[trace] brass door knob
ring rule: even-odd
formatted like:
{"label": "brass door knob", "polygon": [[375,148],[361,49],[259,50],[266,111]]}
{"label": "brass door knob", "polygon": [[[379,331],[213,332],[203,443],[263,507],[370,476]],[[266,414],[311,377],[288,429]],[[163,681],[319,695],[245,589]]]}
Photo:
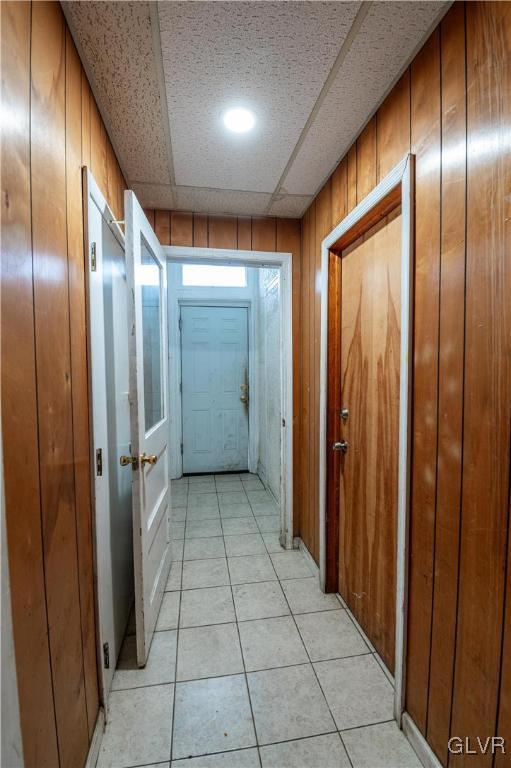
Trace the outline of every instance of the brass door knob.
{"label": "brass door knob", "polygon": [[248,403],[248,396],[244,395],[240,397],[240,401],[245,404]]}
{"label": "brass door knob", "polygon": [[137,457],[134,457],[125,455],[121,455],[120,458],[120,465],[124,467],[125,466],[132,465],[134,469],[136,469],[138,465],[138,461]]}
{"label": "brass door knob", "polygon": [[144,453],[143,452],[140,456],[140,460],[142,465],[147,464],[154,465],[157,463],[158,457],[155,455],[148,455]]}

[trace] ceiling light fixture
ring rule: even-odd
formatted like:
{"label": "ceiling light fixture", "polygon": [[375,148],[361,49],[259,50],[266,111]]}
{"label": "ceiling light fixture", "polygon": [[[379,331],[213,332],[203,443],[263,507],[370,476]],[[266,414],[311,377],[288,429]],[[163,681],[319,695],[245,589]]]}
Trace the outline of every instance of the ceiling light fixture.
{"label": "ceiling light fixture", "polygon": [[231,131],[237,133],[245,133],[250,131],[255,125],[255,116],[250,110],[243,108],[234,108],[224,112],[223,120],[225,127]]}

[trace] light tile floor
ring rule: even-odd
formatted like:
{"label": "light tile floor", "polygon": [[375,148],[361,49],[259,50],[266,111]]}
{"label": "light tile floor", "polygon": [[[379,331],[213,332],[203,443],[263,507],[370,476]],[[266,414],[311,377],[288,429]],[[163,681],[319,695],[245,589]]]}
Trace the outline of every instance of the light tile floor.
{"label": "light tile floor", "polygon": [[147,665],[143,670],[136,669],[134,627],[131,621],[113,681],[109,721],[101,746],[98,767],[225,768],[420,768],[417,757],[392,719],[393,690],[390,678],[336,595],[322,595],[312,566],[300,551],[285,552],[279,544],[279,510],[256,475],[221,475],[179,479],[172,483],[172,533],[173,561]]}

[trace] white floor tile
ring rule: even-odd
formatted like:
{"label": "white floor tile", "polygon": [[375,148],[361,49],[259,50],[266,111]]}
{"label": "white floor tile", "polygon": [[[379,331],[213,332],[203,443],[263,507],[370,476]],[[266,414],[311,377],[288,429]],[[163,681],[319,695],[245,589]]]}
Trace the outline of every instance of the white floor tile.
{"label": "white floor tile", "polygon": [[201,507],[197,508],[188,508],[186,518],[186,522],[202,521],[220,518],[220,513],[218,507],[206,507],[202,508]]}
{"label": "white floor tile", "polygon": [[353,768],[393,768],[421,768],[421,764],[410,744],[395,722],[389,722],[342,732],[342,738],[352,762]]}
{"label": "white floor tile", "polygon": [[230,506],[243,504],[247,504],[248,502],[247,496],[243,490],[237,491],[218,492],[218,501],[221,508],[226,506]]}
{"label": "white floor tile", "polygon": [[270,744],[277,741],[288,740],[331,732],[335,730],[335,725],[330,714],[324,697],[310,664],[299,666],[249,673],[248,682],[259,744]]}
{"label": "white floor tile", "polygon": [[183,560],[188,560],[218,558],[224,556],[225,552],[223,537],[213,537],[190,539],[185,540]]}
{"label": "white floor tile", "polygon": [[367,646],[345,610],[340,610],[315,613],[311,613],[296,615],[295,620],[312,662],[346,657],[370,653],[368,646]]}
{"label": "white floor tile", "polygon": [[165,589],[165,591],[172,591],[181,590],[182,561],[176,561],[171,564],[169,575]]}
{"label": "white floor tile", "polygon": [[288,615],[289,609],[280,584],[276,581],[248,584],[234,585],[232,589],[237,617],[238,621],[242,621]]}
{"label": "white floor tile", "polygon": [[286,551],[282,553],[271,554],[271,558],[279,579],[291,579],[312,576],[312,572],[301,552],[296,551]]}
{"label": "white floor tile", "polygon": [[295,665],[308,662],[308,657],[292,616],[261,619],[253,621],[241,622],[239,628],[242,649],[246,672]]}
{"label": "white floor tile", "polygon": [[174,690],[174,684],[153,686],[122,691],[112,691],[109,698],[109,721],[102,740],[97,768],[119,768],[168,761],[171,749],[172,714]]}
{"label": "white floor tile", "polygon": [[280,515],[267,515],[265,516],[260,516],[256,517],[256,521],[259,529],[262,532],[280,532],[281,526]]}
{"label": "white floor tile", "polygon": [[176,680],[181,681],[227,675],[232,675],[243,672],[243,665],[236,623],[184,629],[180,630],[178,650]]}
{"label": "white floor tile", "polygon": [[175,682],[175,670],[177,639],[177,632],[174,630],[158,632],[154,634],[146,666],[142,669],[138,667],[136,653],[136,635],[127,636],[124,641],[119,658],[117,668],[113,677],[112,690],[119,690]]}
{"label": "white floor tile", "polygon": [[230,581],[226,557],[214,559],[184,561],[183,566],[182,590],[226,585],[230,585]]}
{"label": "white floor tile", "polygon": [[231,590],[230,586],[220,586],[201,589],[183,591],[181,599],[180,620],[180,627],[190,627],[232,622],[236,621]]}
{"label": "white floor tile", "polygon": [[250,506],[247,502],[246,504],[228,505],[224,505],[220,506],[220,515],[222,519],[233,518],[244,518],[248,517],[253,518],[253,513]]}
{"label": "white floor tile", "polygon": [[261,534],[263,539],[265,543],[266,548],[269,553],[278,553],[286,551],[280,544],[280,536],[279,532],[265,532]]}
{"label": "white floor tile", "polygon": [[244,675],[225,677],[177,684],[174,721],[173,759],[191,756],[255,746],[256,742],[246,684]]}
{"label": "white floor tile", "polygon": [[196,538],[203,538],[215,536],[222,536],[222,528],[219,517],[214,519],[198,520],[194,520],[186,522],[186,528],[184,536],[185,539]]}
{"label": "white floor tile", "polygon": [[176,629],[178,625],[179,611],[180,595],[180,591],[164,592],[161,606],[156,625],[156,631],[165,630]]}
{"label": "white floor tile", "polygon": [[257,534],[225,535],[225,543],[226,553],[228,557],[262,554],[267,552],[263,540],[260,534],[256,533]]}
{"label": "white floor tile", "polygon": [[258,753],[257,748],[247,748],[249,749],[237,750],[181,760],[174,760],[172,763],[172,768],[260,768]]}
{"label": "white floor tile", "polygon": [[263,768],[350,768],[351,764],[340,737],[337,733],[318,736],[261,747],[260,751]]}
{"label": "white floor tile", "polygon": [[290,606],[292,612],[296,614],[329,610],[337,610],[341,607],[335,595],[331,594],[326,594],[321,591],[317,577],[285,580],[282,585],[284,591]]}
{"label": "white floor tile", "polygon": [[248,517],[234,518],[226,518],[222,519],[222,529],[225,536],[240,534],[257,533],[259,532],[256,522],[252,516]]}
{"label": "white floor tile", "polygon": [[393,719],[393,691],[392,687],[372,655],[365,655],[350,658],[315,663],[314,667],[339,730],[348,729]]}
{"label": "white floor tile", "polygon": [[228,559],[228,565],[230,576],[231,584],[240,584],[264,581],[276,580],[276,575],[269,556],[266,554],[241,557],[232,557]]}

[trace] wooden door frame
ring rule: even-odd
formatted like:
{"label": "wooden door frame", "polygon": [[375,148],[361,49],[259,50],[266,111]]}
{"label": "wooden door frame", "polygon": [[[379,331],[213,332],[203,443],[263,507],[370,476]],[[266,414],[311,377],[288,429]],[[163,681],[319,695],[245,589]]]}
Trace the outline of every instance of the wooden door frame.
{"label": "wooden door frame", "polygon": [[182,262],[224,265],[239,265],[249,267],[280,268],[281,278],[280,322],[281,334],[281,413],[282,417],[281,436],[281,488],[280,513],[281,523],[280,542],[287,549],[293,549],[293,377],[292,370],[293,352],[292,323],[292,265],[293,255],[289,252],[272,252],[180,246],[161,246],[168,262]]}
{"label": "wooden door frame", "polygon": [[[340,322],[341,283],[340,253],[398,206],[402,211],[401,266],[401,326],[397,522],[396,618],[395,641],[395,685],[394,714],[399,726],[403,712],[406,668],[406,619],[408,596],[408,555],[410,476],[413,312],[414,224],[415,214],[415,156],[409,153],[389,173],[324,239],[321,246],[321,338],[320,375],[320,580],[322,590],[338,592],[338,500],[340,462],[337,454],[331,450],[331,443],[339,439],[340,383],[340,333],[337,326],[328,321],[332,313]],[[328,493],[328,482],[333,473],[334,479],[333,492]]]}

